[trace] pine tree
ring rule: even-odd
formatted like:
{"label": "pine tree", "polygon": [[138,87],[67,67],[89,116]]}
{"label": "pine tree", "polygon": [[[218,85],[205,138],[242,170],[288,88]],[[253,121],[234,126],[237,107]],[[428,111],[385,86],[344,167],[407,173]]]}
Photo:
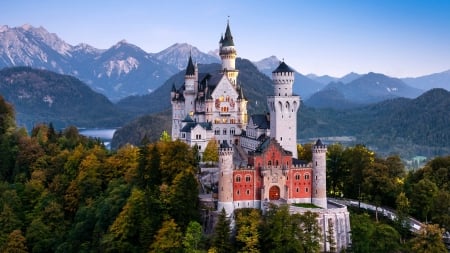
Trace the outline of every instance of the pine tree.
{"label": "pine tree", "polygon": [[218,217],[218,219],[217,223],[215,227],[212,244],[212,247],[216,249],[218,253],[227,253],[231,252],[232,248],[231,240],[230,239],[231,235],[230,226],[230,222],[228,218],[226,216],[226,212],[223,208]]}

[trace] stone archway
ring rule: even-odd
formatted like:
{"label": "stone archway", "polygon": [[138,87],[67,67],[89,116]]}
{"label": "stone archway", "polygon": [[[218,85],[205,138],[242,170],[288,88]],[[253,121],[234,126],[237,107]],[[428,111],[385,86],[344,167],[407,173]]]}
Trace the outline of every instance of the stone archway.
{"label": "stone archway", "polygon": [[272,186],[269,190],[269,200],[278,200],[280,197],[280,188],[277,186]]}

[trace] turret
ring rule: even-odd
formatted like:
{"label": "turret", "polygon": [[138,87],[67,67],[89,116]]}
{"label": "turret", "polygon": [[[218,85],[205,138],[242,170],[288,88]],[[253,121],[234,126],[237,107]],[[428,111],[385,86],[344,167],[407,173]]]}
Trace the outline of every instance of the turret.
{"label": "turret", "polygon": [[235,68],[235,62],[237,54],[234,43],[229,24],[229,21],[227,24],[225,35],[220,38],[219,45],[219,54],[221,58],[222,62],[222,68],[225,74],[226,73],[228,78],[233,85],[236,85],[236,81],[239,73]]}
{"label": "turret", "polygon": [[272,73],[272,77],[274,84],[274,95],[277,96],[291,96],[292,94],[292,86],[294,82],[294,73],[295,73],[284,61],[282,62],[281,62],[277,69],[275,69]]}
{"label": "turret", "polygon": [[297,114],[300,104],[300,97],[292,94],[292,87],[294,80],[294,72],[285,62],[281,62],[279,66],[272,72],[273,83],[274,87],[274,92],[273,96],[268,96],[267,99],[268,107],[270,111],[270,136],[278,141],[284,149],[292,152],[294,158],[297,158]]}
{"label": "turret", "polygon": [[312,202],[313,204],[322,208],[327,209],[326,183],[326,160],[327,146],[322,143],[320,139],[319,139],[312,148],[313,175],[312,184],[313,187],[312,192]]}
{"label": "turret", "polygon": [[230,147],[226,142],[220,145],[219,152],[219,169],[218,192],[218,210],[222,210],[224,208],[228,216],[234,211],[233,202],[233,149],[234,148]]}
{"label": "turret", "polygon": [[190,55],[188,60],[188,64],[186,70],[185,77],[185,81],[186,91],[194,91],[195,81],[195,67],[193,63],[191,55]]}
{"label": "turret", "polygon": [[189,57],[188,64],[186,69],[185,78],[185,89],[184,93],[185,103],[185,114],[193,114],[195,111],[196,83],[196,69],[193,63],[191,55]]}

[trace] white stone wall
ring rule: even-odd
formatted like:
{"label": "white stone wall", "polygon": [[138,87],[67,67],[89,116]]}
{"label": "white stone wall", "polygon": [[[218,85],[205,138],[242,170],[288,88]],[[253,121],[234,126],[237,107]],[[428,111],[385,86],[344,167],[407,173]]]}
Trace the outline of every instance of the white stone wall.
{"label": "white stone wall", "polygon": [[313,172],[312,187],[313,185],[312,194],[312,203],[318,206],[323,208],[327,208],[326,185],[326,150],[327,152],[326,146],[313,146],[312,154],[313,164]]}
{"label": "white stone wall", "polygon": [[279,97],[281,96],[268,96],[267,100],[270,113],[270,136],[278,141],[284,149],[292,152],[294,158],[297,158],[297,112],[300,104],[300,100],[299,96]]}

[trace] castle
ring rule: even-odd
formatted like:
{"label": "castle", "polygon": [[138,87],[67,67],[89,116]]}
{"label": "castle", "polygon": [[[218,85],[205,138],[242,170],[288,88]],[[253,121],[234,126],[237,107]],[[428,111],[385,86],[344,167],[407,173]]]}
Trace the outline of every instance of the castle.
{"label": "castle", "polygon": [[[325,238],[328,223],[332,222],[335,228],[334,234],[338,249],[346,247],[350,241],[349,237],[350,223],[347,208],[327,200],[326,193],[326,157],[327,147],[319,140],[312,146],[312,162],[308,163],[297,159],[297,114],[300,104],[300,97],[292,92],[295,72],[283,61],[272,73],[273,85],[273,95],[267,97],[268,114],[247,116],[247,101],[242,87],[237,82],[239,71],[234,67],[237,53],[228,22],[225,33],[219,41],[219,52],[222,62],[222,70],[218,73],[199,73],[198,68],[190,55],[186,69],[184,85],[177,89],[174,85],[171,92],[172,112],[172,138],[181,140],[203,152],[208,142],[213,139],[219,143],[217,211],[224,209],[230,216],[237,208],[256,208],[264,210],[269,202],[290,204],[290,212],[302,212],[311,211],[319,214],[318,221]],[[294,203],[310,203],[318,208],[300,208]],[[324,251],[330,247],[323,243]]]}

